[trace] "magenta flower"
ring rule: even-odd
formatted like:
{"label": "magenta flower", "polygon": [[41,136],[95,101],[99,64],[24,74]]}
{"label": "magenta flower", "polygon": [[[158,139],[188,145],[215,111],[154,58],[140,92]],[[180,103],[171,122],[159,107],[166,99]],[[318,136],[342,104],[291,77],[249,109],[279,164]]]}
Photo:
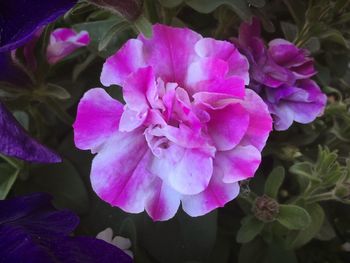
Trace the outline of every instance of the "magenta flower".
{"label": "magenta flower", "polygon": [[313,60],[307,50],[298,48],[293,44],[283,39],[275,39],[270,42],[267,47],[261,37],[261,30],[260,24],[257,18],[253,18],[252,24],[242,23],[240,27],[239,38],[233,41],[238,45],[241,52],[248,58],[250,65],[251,82],[249,86],[257,92],[269,106],[269,110],[273,117],[274,121],[274,128],[277,130],[286,130],[292,125],[293,121],[301,123],[307,123],[311,122],[323,112],[326,102],[326,97],[321,91],[317,84],[308,79],[316,74],[313,63]]}
{"label": "magenta flower", "polygon": [[174,28],[157,24],[153,28],[153,36],[150,40],[141,36],[136,39],[131,39],[114,55],[106,60],[101,75],[101,82],[106,86],[115,84],[122,86],[125,105],[113,99],[101,88],[90,89],[84,96],[78,107],[77,119],[74,124],[75,140],[77,147],[84,150],[88,149],[97,154],[92,163],[91,178],[93,189],[105,201],[130,213],[138,213],[144,210],[155,220],[166,220],[174,216],[181,202],[185,212],[192,216],[199,216],[225,204],[236,197],[239,192],[239,181],[253,176],[260,163],[261,153],[273,124],[266,105],[254,91],[244,88],[249,81],[248,70],[248,62],[231,43],[203,37],[188,29]]}
{"label": "magenta flower", "polygon": [[87,31],[81,31],[80,33],[76,33],[73,29],[67,28],[60,28],[55,30],[51,33],[50,38],[49,44],[47,48],[47,57],[49,64],[54,64],[61,60],[72,53],[78,48],[86,46],[90,43],[90,39],[89,35]]}

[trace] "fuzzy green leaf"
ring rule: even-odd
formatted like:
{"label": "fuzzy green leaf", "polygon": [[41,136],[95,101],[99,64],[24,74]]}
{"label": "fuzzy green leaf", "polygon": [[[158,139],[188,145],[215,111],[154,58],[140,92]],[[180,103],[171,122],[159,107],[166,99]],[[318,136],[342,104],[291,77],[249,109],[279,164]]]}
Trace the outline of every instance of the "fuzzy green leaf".
{"label": "fuzzy green leaf", "polygon": [[264,223],[256,218],[252,216],[248,216],[250,217],[247,217],[243,220],[242,225],[237,234],[237,235],[236,239],[238,243],[245,243],[249,242],[255,238],[262,230],[264,226]]}
{"label": "fuzzy green leaf", "polygon": [[267,180],[265,183],[265,191],[264,189],[265,194],[272,198],[276,199],[278,194],[278,192],[283,182],[285,175],[285,171],[283,167],[281,166],[274,168],[273,170],[269,175]]}
{"label": "fuzzy green leaf", "polygon": [[277,219],[278,222],[287,228],[291,230],[296,229],[303,229],[309,226],[311,222],[311,218],[309,214],[306,210],[299,206],[293,205],[280,205],[279,209],[279,213]]}

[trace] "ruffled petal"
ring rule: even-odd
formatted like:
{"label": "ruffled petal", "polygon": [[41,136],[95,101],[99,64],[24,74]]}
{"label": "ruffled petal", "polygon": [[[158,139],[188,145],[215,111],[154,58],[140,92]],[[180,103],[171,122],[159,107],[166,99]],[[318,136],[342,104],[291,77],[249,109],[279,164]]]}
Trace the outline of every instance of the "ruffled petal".
{"label": "ruffled petal", "polygon": [[100,88],[94,88],[86,92],[78,105],[77,115],[74,125],[73,123],[74,133],[74,140],[77,147],[84,150],[90,149],[92,152],[96,152],[101,145],[113,134],[118,131],[120,118],[123,111],[123,107],[121,103],[111,98],[107,92]]}
{"label": "ruffled petal", "polygon": [[120,50],[112,56],[107,59],[103,66],[101,75],[100,79],[101,83],[105,86],[118,85],[122,86],[125,80],[132,72],[136,72],[140,68],[146,66],[144,58],[143,44],[140,40],[132,39],[128,40]]}
{"label": "ruffled petal", "polygon": [[223,172],[223,179],[222,179],[224,183],[232,183],[247,179],[253,177],[261,161],[261,156],[260,151],[253,146],[248,145],[246,146],[238,146],[233,149],[229,151],[218,152],[215,158],[215,166],[220,167]]}
{"label": "ruffled petal", "polygon": [[273,116],[273,121],[274,129],[278,131],[282,131],[287,129],[292,125],[294,118],[294,113],[290,107],[285,103],[281,103],[277,105],[273,104],[269,104],[269,109],[271,113]]}
{"label": "ruffled petal", "polygon": [[125,101],[129,108],[137,112],[141,112],[150,107],[150,104],[148,100],[148,94],[156,94],[156,89],[155,76],[152,67],[144,67],[146,68],[141,68],[127,77],[123,86],[123,97]]}
{"label": "ruffled petal", "polygon": [[245,87],[244,78],[239,76],[228,76],[228,63],[223,60],[214,58],[204,58],[197,62],[192,63],[189,68],[188,73],[186,80],[186,88],[193,94],[200,92],[208,92],[226,95],[220,97],[226,98],[233,97],[240,98],[244,98]]}
{"label": "ruffled petal", "polygon": [[246,86],[249,84],[249,64],[247,58],[240,53],[236,47],[232,43],[225,41],[221,41],[210,38],[203,38],[196,43],[195,49],[198,55],[202,57],[209,57],[223,60],[227,62],[229,67],[228,74],[230,76],[235,76],[243,79]]}
{"label": "ruffled petal", "polygon": [[222,181],[222,172],[219,168],[215,167],[213,176],[207,188],[202,192],[196,195],[190,196],[182,196],[182,207],[185,212],[191,216],[194,217],[203,215],[219,207],[223,207],[226,203],[234,199],[239,193],[239,187],[238,183],[233,183],[227,184]]}
{"label": "ruffled petal", "polygon": [[235,147],[241,140],[246,133],[248,126],[250,122],[250,117],[248,113],[243,106],[238,103],[233,103],[228,105],[224,109],[213,110],[209,112],[211,118],[208,124],[208,132],[213,140],[215,146],[218,151],[224,151],[229,150]]}
{"label": "ruffled petal", "polygon": [[180,204],[180,197],[182,196],[171,187],[167,186],[160,178],[156,178],[153,183],[150,189],[148,198],[146,202],[146,211],[151,217],[154,221],[162,221],[167,220],[173,217],[176,213]]}
{"label": "ruffled petal", "polygon": [[213,149],[187,149],[172,143],[170,143],[160,158],[155,158],[151,168],[152,173],[158,176],[167,184],[173,188],[173,189],[182,194],[196,194],[204,190],[208,186],[213,170]]}
{"label": "ruffled petal", "polygon": [[246,98],[242,102],[242,106],[246,109],[249,114],[250,119],[249,120],[249,125],[245,135],[242,141],[243,143],[252,145],[261,151],[265,145],[269,135],[272,129],[272,119],[270,115],[269,110],[267,106],[263,100],[252,90],[246,89]]}
{"label": "ruffled petal", "polygon": [[114,206],[118,206],[125,211],[131,213],[139,213],[143,211],[145,207],[145,200],[155,178],[150,172],[149,165],[154,157],[148,147],[141,130],[136,130],[128,133],[118,132],[111,137],[93,160],[91,172],[91,181],[93,189],[101,199]]}
{"label": "ruffled petal", "polygon": [[163,81],[168,82],[175,82],[179,84],[179,86],[184,87],[184,80],[187,73],[188,67],[198,56],[194,50],[195,43],[203,37],[193,31],[186,28],[176,28],[158,24],[153,26],[153,35],[151,39],[148,39],[141,35],[139,38],[144,44],[144,49],[145,59],[148,65],[152,66],[156,75],[162,78]]}

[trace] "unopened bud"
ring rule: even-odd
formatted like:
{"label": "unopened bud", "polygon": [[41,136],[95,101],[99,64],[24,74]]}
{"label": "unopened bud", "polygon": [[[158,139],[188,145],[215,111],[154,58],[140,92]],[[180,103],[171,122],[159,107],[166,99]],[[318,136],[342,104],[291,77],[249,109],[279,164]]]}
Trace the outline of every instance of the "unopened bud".
{"label": "unopened bud", "polygon": [[93,4],[108,10],[119,13],[120,14],[130,21],[134,21],[140,16],[142,12],[143,0],[89,0],[89,2],[93,3]]}
{"label": "unopened bud", "polygon": [[350,183],[345,183],[337,185],[334,191],[334,194],[337,198],[345,200],[350,200]]}
{"label": "unopened bud", "polygon": [[257,197],[254,204],[253,208],[253,212],[255,216],[255,217],[264,222],[270,222],[275,220],[279,212],[279,205],[277,201],[271,198],[266,195],[262,195],[264,196]]}

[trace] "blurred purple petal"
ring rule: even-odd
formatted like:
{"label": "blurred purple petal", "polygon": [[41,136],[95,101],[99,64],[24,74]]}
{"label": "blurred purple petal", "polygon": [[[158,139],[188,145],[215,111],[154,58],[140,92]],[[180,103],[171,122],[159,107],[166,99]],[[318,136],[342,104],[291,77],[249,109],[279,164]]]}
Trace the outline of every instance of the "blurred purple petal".
{"label": "blurred purple petal", "polygon": [[34,139],[29,136],[21,125],[17,121],[0,101],[0,153],[11,157],[15,157],[24,160],[32,162],[45,163],[53,163],[60,162],[61,158],[55,153],[51,150],[42,145]]}
{"label": "blurred purple petal", "polygon": [[34,33],[43,26],[48,24],[54,21],[74,6],[77,0],[52,0],[48,1],[36,0],[2,0],[0,3],[0,52],[6,52],[17,48],[23,45],[30,40]]}
{"label": "blurred purple petal", "polygon": [[111,262],[128,263],[133,260],[121,250],[101,240],[89,237],[74,237],[68,236],[76,227],[79,223],[79,219],[73,212],[67,211],[56,211],[50,203],[51,198],[48,194],[38,193],[3,201],[0,201],[0,262],[48,263],[78,263],[82,262],[87,263],[107,263]]}

